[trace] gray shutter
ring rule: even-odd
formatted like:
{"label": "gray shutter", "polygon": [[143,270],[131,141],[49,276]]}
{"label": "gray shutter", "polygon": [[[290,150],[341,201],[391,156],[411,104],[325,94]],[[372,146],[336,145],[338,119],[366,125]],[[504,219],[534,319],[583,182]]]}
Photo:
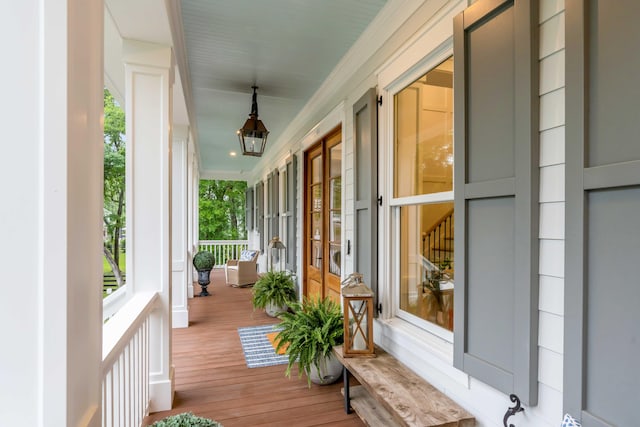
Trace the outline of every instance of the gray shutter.
{"label": "gray shutter", "polygon": [[273,173],[269,173],[267,177],[266,186],[265,190],[267,193],[267,203],[265,219],[266,227],[266,241],[269,242],[273,236],[272,229],[272,221],[273,197],[272,193]]}
{"label": "gray shutter", "polygon": [[252,187],[248,187],[245,191],[245,222],[247,233],[254,229],[253,213],[254,211],[254,193]]}
{"label": "gray shutter", "polygon": [[455,172],[455,258],[456,272],[455,295],[454,365],[473,376],[505,393],[514,393],[527,405],[537,404],[538,235],[538,162],[537,19],[537,2],[526,0],[507,1],[479,0],[454,19]]}
{"label": "gray shutter", "polygon": [[295,155],[286,163],[286,171],[287,181],[285,184],[287,187],[286,213],[286,227],[287,231],[286,252],[286,268],[291,271],[296,272],[296,251],[297,247],[296,234],[296,197],[297,191],[296,187],[297,179],[297,159]]}
{"label": "gray shutter", "polygon": [[264,184],[262,180],[256,184],[256,214],[255,219],[257,222],[257,230],[260,236],[259,238],[260,244],[260,251],[264,252],[264,201]]}
{"label": "gray shutter", "polygon": [[272,235],[268,236],[269,240],[274,237],[279,237],[279,170],[276,169],[272,172],[271,177],[270,199],[271,209],[271,234]]}
{"label": "gray shutter", "polygon": [[627,48],[640,45],[640,28],[635,21],[640,13],[640,4],[635,0],[618,0],[611,2],[587,0],[569,0],[566,5],[566,195],[564,381],[564,410],[581,419],[583,426],[625,426],[638,425],[640,371],[637,364],[640,359],[640,285],[640,263],[640,146],[638,139],[640,128],[638,100],[640,96],[640,57]]}
{"label": "gray shutter", "polygon": [[376,88],[371,88],[360,100],[353,105],[354,141],[355,210],[354,225],[354,270],[363,274],[364,283],[374,291],[374,307],[377,307],[377,263],[378,215],[377,197],[378,193],[377,184],[377,161],[377,113]]}

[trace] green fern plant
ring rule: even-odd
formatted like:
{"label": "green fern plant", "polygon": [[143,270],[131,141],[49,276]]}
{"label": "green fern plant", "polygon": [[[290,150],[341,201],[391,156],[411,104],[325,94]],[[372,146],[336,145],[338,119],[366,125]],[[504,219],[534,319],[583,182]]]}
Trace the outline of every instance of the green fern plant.
{"label": "green fern plant", "polygon": [[314,299],[304,299],[302,303],[291,304],[292,312],[285,312],[278,315],[281,320],[279,327],[283,328],[276,337],[277,344],[277,350],[287,347],[285,351],[288,357],[288,365],[285,373],[290,378],[292,366],[298,361],[300,377],[304,371],[307,376],[309,387],[311,383],[310,375],[312,366],[318,368],[321,360],[331,355],[333,347],[343,343],[343,318],[340,306],[328,298],[323,299],[318,298]]}
{"label": "green fern plant", "polygon": [[252,301],[254,308],[259,308],[264,309],[270,303],[281,308],[287,306],[296,300],[295,285],[292,276],[287,272],[282,272],[270,271],[263,274],[256,282],[252,290],[253,294]]}
{"label": "green fern plant", "polygon": [[179,414],[170,416],[155,422],[149,427],[224,427],[219,423],[209,419],[197,416],[190,412],[186,412]]}

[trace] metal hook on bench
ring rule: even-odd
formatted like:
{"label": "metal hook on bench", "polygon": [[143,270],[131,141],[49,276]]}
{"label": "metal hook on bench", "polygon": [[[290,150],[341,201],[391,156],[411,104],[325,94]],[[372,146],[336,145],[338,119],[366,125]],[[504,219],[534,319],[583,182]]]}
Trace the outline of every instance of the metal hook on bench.
{"label": "metal hook on bench", "polygon": [[512,416],[519,412],[523,412],[525,410],[521,406],[520,400],[518,396],[514,394],[510,394],[510,400],[516,404],[512,407],[509,407],[506,412],[503,419],[503,423],[504,427],[516,427],[512,424],[508,424],[508,419]]}

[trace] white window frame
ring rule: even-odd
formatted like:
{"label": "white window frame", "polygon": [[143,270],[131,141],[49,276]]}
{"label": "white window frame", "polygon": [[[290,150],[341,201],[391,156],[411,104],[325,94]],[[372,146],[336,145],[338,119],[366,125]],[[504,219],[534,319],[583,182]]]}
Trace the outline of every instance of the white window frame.
{"label": "white window frame", "polygon": [[[395,316],[447,341],[453,344],[453,332],[401,309],[399,297],[400,275],[400,244],[399,240],[401,223],[400,218],[400,209],[404,206],[411,206],[420,207],[424,205],[454,202],[454,191],[442,192],[402,197],[390,197],[389,206],[393,231],[391,235],[395,248],[390,259],[392,260],[392,283],[394,298],[392,308]],[[393,92],[390,92],[388,98],[391,129],[395,132],[395,104],[393,100],[396,95],[426,73],[435,68],[448,58],[453,56],[453,48],[452,43],[448,48],[435,51],[424,60],[416,70],[420,70],[419,75],[413,79],[413,74],[399,79],[395,82]],[[395,176],[394,166],[395,162],[395,137],[389,140],[390,158],[391,162],[389,183],[392,187]]]}
{"label": "white window frame", "polygon": [[452,18],[466,7],[466,3],[461,1],[449,9],[434,17],[417,36],[378,70],[378,82],[379,92],[383,99],[383,103],[379,112],[379,170],[383,185],[380,189],[383,195],[383,205],[379,215],[379,260],[386,260],[379,265],[379,279],[381,286],[379,293],[380,302],[384,308],[380,318],[393,328],[403,328],[419,339],[430,348],[445,350],[437,352],[447,354],[446,361],[452,366],[453,332],[399,309],[399,243],[396,239],[399,235],[400,223],[399,214],[400,206],[445,202],[453,202],[453,191],[425,195],[397,198],[393,198],[394,162],[394,96],[417,79],[453,55],[453,35]]}

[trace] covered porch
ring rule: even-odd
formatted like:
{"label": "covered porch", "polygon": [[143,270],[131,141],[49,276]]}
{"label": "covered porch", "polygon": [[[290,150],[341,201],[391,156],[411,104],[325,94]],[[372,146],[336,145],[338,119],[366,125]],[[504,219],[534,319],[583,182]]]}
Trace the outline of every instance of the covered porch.
{"label": "covered porch", "polygon": [[[637,54],[627,47],[640,44],[640,30],[633,18],[640,13],[640,2],[581,0],[338,0],[314,1],[134,0],[25,0],[3,4],[0,25],[7,60],[0,72],[5,102],[0,105],[6,122],[0,175],[3,185],[0,212],[5,244],[1,246],[0,329],[6,349],[1,353],[0,424],[35,426],[139,426],[170,413],[190,410],[228,425],[358,424],[358,420],[343,413],[338,386],[306,389],[306,382],[285,379],[282,367],[246,369],[237,338],[237,328],[271,321],[250,308],[247,289],[228,288],[215,279],[212,298],[194,298],[192,259],[198,248],[198,184],[206,179],[247,181],[247,247],[260,250],[259,270],[266,271],[268,242],[277,235],[287,246],[286,268],[298,277],[298,296],[316,292],[339,298],[341,282],[352,272],[360,272],[375,291],[374,343],[474,415],[479,427],[501,426],[516,393],[526,410],[512,421],[519,427],[555,427],[566,413],[588,426],[637,425],[640,378],[638,259],[640,255],[640,168]],[[108,88],[126,113],[126,287],[103,303],[104,141],[104,88]],[[260,117],[271,132],[264,157],[240,156],[236,132],[249,112],[252,85],[259,86]],[[449,298],[452,260],[455,264],[455,299]],[[447,230],[433,239],[431,222]]]}

